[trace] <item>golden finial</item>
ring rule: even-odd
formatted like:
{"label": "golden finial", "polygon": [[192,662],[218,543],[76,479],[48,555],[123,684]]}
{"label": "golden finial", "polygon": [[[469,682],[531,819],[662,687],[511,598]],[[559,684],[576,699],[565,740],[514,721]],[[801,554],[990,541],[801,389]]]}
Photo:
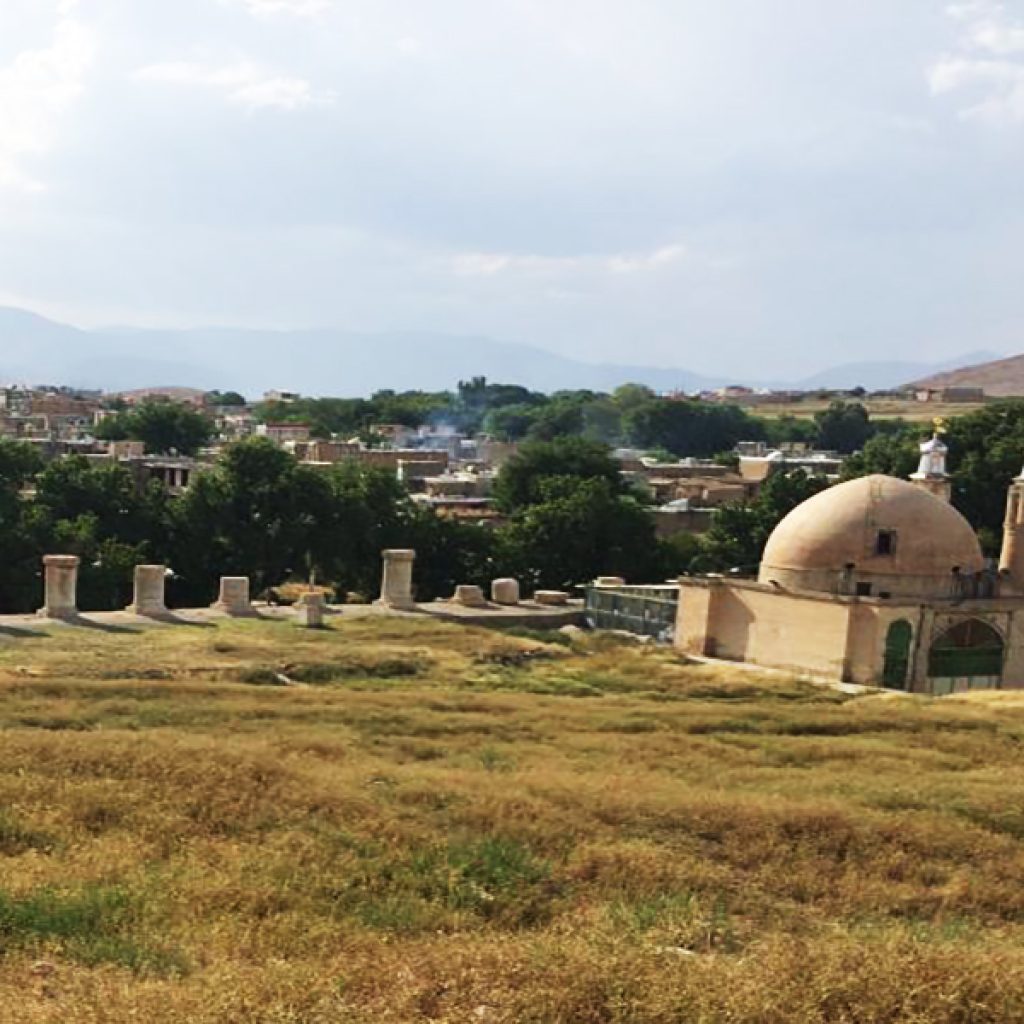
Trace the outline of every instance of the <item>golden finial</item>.
{"label": "golden finial", "polygon": [[938,417],[933,420],[934,431],[936,436],[942,435],[947,433],[947,424],[945,419],[941,417]]}

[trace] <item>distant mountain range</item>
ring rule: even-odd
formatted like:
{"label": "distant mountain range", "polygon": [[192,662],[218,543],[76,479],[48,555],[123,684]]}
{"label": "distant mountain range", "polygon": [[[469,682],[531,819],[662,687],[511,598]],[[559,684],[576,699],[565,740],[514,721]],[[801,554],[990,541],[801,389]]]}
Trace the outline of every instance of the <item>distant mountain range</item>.
{"label": "distant mountain range", "polygon": [[968,362],[961,368],[929,375],[915,381],[915,386],[925,388],[981,387],[987,395],[998,397],[1011,397],[1024,396],[1024,354],[1011,357],[993,360]]}
{"label": "distant mountain range", "polygon": [[455,387],[456,381],[479,375],[544,391],[578,387],[608,392],[624,382],[639,382],[660,391],[679,390],[690,392],[733,384],[811,389],[861,386],[875,391],[960,366],[993,358],[993,353],[975,353],[942,364],[856,363],[838,367],[801,381],[765,383],[731,375],[701,375],[684,369],[593,363],[566,357],[526,345],[478,337],[411,332],[357,333],[331,329],[279,331],[217,328],[182,330],[123,328],[82,330],[18,309],[0,307],[0,381],[67,385],[115,391],[162,385],[186,385],[204,389],[235,390],[254,397],[273,387],[313,395],[365,396],[380,388],[438,390]]}

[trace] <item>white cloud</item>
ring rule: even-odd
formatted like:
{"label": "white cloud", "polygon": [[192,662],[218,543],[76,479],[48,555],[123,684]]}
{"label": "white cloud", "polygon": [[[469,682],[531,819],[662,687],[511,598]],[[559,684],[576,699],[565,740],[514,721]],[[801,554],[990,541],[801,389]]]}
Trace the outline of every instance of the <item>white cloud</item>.
{"label": "white cloud", "polygon": [[332,0],[222,0],[222,2],[234,2],[241,5],[247,12],[256,17],[263,18],[269,18],[279,15],[292,16],[302,18],[314,18],[324,13],[332,8],[333,4]]}
{"label": "white cloud", "polygon": [[964,25],[956,52],[943,55],[929,67],[928,82],[933,95],[967,94],[973,97],[960,109],[961,116],[1001,124],[1024,123],[1024,60],[1016,55],[1024,55],[1024,25],[1012,19],[1004,4],[982,1],[947,7],[947,15]]}
{"label": "white cloud", "polygon": [[316,92],[308,80],[272,73],[250,61],[241,61],[220,67],[212,67],[195,63],[178,61],[155,64],[138,70],[135,77],[142,80],[192,87],[208,88],[221,93],[228,102],[253,110],[270,108],[288,111],[293,111],[319,105],[328,105],[334,102],[335,94],[328,92]]}
{"label": "white cloud", "polygon": [[458,276],[471,277],[490,277],[508,272],[547,277],[572,273],[611,274],[633,274],[656,270],[681,262],[688,254],[686,247],[680,244],[671,244],[646,253],[624,253],[607,256],[587,255],[583,256],[553,257],[531,254],[496,253],[492,252],[470,252],[457,254],[452,260],[451,267]]}
{"label": "white cloud", "polygon": [[93,33],[73,16],[76,0],[62,0],[57,9],[58,17],[50,44],[44,48],[23,50],[9,65],[0,69],[0,188],[7,186],[33,191],[40,191],[44,186],[24,168],[26,160],[46,153],[58,143],[60,121],[83,92],[85,79],[94,63],[96,51],[96,41]]}

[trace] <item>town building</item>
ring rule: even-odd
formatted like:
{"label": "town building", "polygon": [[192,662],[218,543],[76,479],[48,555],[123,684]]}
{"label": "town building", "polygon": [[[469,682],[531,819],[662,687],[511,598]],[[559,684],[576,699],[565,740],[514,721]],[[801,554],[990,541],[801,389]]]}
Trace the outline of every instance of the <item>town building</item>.
{"label": "town building", "polygon": [[1024,686],[1024,474],[1010,486],[1002,557],[998,569],[987,562],[973,528],[949,502],[949,483],[945,468],[946,445],[937,437],[922,445],[921,466],[908,482],[879,474],[841,483],[809,499],[782,520],[767,542],[757,581],[716,576],[681,580],[676,644],[683,651],[852,682],[933,694]]}

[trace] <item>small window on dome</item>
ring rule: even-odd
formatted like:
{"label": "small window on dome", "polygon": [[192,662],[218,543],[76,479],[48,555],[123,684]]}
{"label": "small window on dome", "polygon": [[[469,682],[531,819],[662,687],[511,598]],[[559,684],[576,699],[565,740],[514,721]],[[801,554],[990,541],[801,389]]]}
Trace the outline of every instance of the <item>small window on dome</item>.
{"label": "small window on dome", "polygon": [[879,556],[891,556],[895,554],[896,548],[897,535],[896,531],[886,530],[882,530],[877,533],[876,539],[875,554]]}

